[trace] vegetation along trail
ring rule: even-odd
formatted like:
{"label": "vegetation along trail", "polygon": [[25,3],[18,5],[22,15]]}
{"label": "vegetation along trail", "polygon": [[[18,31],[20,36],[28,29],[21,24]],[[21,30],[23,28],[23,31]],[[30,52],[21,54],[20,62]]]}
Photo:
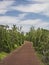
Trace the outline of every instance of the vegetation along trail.
{"label": "vegetation along trail", "polygon": [[9,54],[9,55],[0,62],[0,65],[42,65],[39,63],[41,63],[35,52],[34,48],[31,46],[33,46],[31,42],[25,41],[25,42],[22,47]]}

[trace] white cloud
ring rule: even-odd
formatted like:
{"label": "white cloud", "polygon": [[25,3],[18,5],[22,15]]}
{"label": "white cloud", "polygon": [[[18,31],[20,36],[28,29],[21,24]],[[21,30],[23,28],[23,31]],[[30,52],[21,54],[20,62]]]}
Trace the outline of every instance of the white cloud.
{"label": "white cloud", "polygon": [[43,12],[44,15],[49,16],[49,4],[48,2],[47,6]]}
{"label": "white cloud", "polygon": [[30,27],[28,26],[23,26],[22,29],[22,31],[27,32],[28,32]]}
{"label": "white cloud", "polygon": [[49,25],[49,22],[45,22],[39,19],[34,19],[36,20],[28,20],[22,21],[18,24],[28,25],[32,25],[38,27],[47,27],[45,26]]}
{"label": "white cloud", "polygon": [[24,13],[23,14],[19,14],[18,17],[20,19],[24,18],[26,14],[27,15],[28,14]]}
{"label": "white cloud", "polygon": [[[44,3],[31,4],[30,4],[27,6],[22,5],[18,6],[10,6],[16,1],[14,0],[6,0],[8,1],[4,0],[0,2],[0,14],[4,14],[8,11],[13,9],[14,10],[18,10],[24,12],[29,12],[38,13],[43,12],[44,15],[48,15],[49,17],[49,0],[34,0],[34,1],[42,2]],[[29,1],[33,1],[33,0],[29,0]]]}
{"label": "white cloud", "polygon": [[0,10],[0,14],[5,14],[7,11],[8,10]]}
{"label": "white cloud", "polygon": [[18,22],[16,21],[18,21],[16,17],[4,16],[0,16],[0,24],[10,24],[14,23],[14,24]]}
{"label": "white cloud", "polygon": [[21,26],[22,25],[23,26],[22,31],[26,32],[29,31],[30,26],[34,26],[36,28],[41,27],[39,28],[44,28],[48,29],[49,28],[48,25],[49,27],[49,22],[41,22],[43,21],[39,19],[31,20],[20,21],[20,18],[19,20],[20,17],[16,17],[4,16],[0,16],[0,24],[5,24],[9,25],[16,24],[17,26]]}
{"label": "white cloud", "polygon": [[[35,4],[31,4],[27,6],[22,5],[24,6],[20,5],[21,6],[11,6],[14,2],[14,0],[13,1],[9,0],[10,1],[6,0],[8,1],[5,0],[1,2],[0,3],[0,14],[4,14],[9,10],[18,10],[24,12],[29,12],[38,13],[43,12],[43,14],[49,16],[49,0],[36,0],[34,1],[42,2],[44,2],[40,4],[40,3]],[[49,22],[43,22],[43,21],[39,19],[31,20],[27,20],[21,21],[19,20],[23,19],[24,16],[28,14],[25,13],[24,14],[20,14],[18,17],[4,16],[0,16],[0,24],[6,24],[10,25],[15,24],[23,25],[22,31],[23,30],[24,31],[28,31],[30,27],[29,28],[29,24],[31,26],[32,25],[36,27],[37,28],[39,27],[44,28],[48,28]],[[28,25],[28,26],[27,27],[27,25]]]}
{"label": "white cloud", "polygon": [[[49,2],[49,0],[34,0],[34,1],[38,1],[38,2]],[[33,1],[33,0],[32,0]]]}
{"label": "white cloud", "polygon": [[47,29],[47,27],[49,24],[49,22],[45,22],[39,21],[35,26],[37,29],[38,27]]}
{"label": "white cloud", "polygon": [[1,1],[0,4],[0,14],[5,14],[10,8],[10,6],[15,2],[10,0],[11,1],[6,0],[8,1],[5,0],[3,1]]}
{"label": "white cloud", "polygon": [[[38,13],[43,12],[44,15],[49,16],[49,0],[35,0],[33,1],[42,2],[42,3],[30,4],[27,6],[22,5],[16,6],[12,6],[11,9],[16,10],[18,10],[24,12],[29,12]],[[32,1],[34,0],[30,0]]]}
{"label": "white cloud", "polygon": [[18,24],[21,25],[23,25],[24,26],[22,30],[25,32],[29,31],[30,26],[34,26],[35,28],[39,28],[37,27],[48,29],[49,28],[48,25],[49,27],[49,22],[43,22],[43,21],[39,19],[34,19],[36,20],[28,20],[22,21]]}
{"label": "white cloud", "polygon": [[30,20],[20,21],[19,25],[20,24],[27,25],[34,25],[38,23],[39,22],[38,18],[37,20]]}
{"label": "white cloud", "polygon": [[17,17],[16,17],[12,16],[14,17],[8,16],[0,16],[0,24],[18,24],[20,21],[26,14],[21,14]]}
{"label": "white cloud", "polygon": [[[44,8],[45,7],[43,10],[43,14],[47,16],[49,16],[49,0],[35,0],[33,1],[42,2],[40,5],[45,4]],[[32,1],[34,0],[30,0]],[[42,8],[43,8],[43,7],[42,6]]]}
{"label": "white cloud", "polygon": [[12,9],[17,10],[24,12],[33,12],[38,13],[42,11],[46,8],[47,4],[43,3],[45,4],[31,4],[27,6],[21,6],[23,5],[17,6],[13,6]]}

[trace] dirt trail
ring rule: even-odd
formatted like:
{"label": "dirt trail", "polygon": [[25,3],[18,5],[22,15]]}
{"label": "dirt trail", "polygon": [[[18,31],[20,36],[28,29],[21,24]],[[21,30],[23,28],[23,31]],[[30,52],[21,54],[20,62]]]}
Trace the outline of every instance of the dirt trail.
{"label": "dirt trail", "polygon": [[41,65],[39,59],[36,55],[34,48],[32,47],[32,43],[30,42],[25,42],[25,43],[20,49],[16,50],[8,55],[7,57],[0,62],[0,65]]}

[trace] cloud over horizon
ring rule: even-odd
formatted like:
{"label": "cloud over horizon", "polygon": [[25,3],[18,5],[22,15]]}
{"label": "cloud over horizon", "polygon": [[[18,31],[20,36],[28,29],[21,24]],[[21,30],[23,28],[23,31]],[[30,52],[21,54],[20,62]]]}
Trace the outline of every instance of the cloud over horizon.
{"label": "cloud over horizon", "polygon": [[41,28],[49,29],[49,0],[0,0],[0,26],[2,24],[6,24],[10,25],[15,24],[19,26],[23,25],[21,26],[23,26],[23,29],[22,30],[26,32],[29,30],[30,26],[34,26],[36,28],[40,27]]}

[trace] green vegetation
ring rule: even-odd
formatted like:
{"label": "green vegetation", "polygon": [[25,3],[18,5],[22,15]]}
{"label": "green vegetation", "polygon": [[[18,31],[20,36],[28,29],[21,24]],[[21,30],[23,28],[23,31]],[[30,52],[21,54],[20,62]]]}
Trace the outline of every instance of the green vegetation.
{"label": "green vegetation", "polygon": [[1,52],[0,55],[0,60],[1,60],[6,57],[7,53],[3,52]]}
{"label": "green vegetation", "polygon": [[39,29],[35,30],[34,27],[31,27],[29,32],[25,34],[27,35],[26,36],[25,39],[29,41],[33,42],[33,45],[35,49],[41,57],[42,62],[46,63],[45,64],[45,65],[49,65],[49,30],[37,28]]}
{"label": "green vegetation", "polygon": [[25,33],[21,32],[21,28],[23,27],[17,28],[16,25],[13,25],[11,28],[11,30],[8,25],[0,25],[0,59],[1,59],[7,54],[5,54],[1,52],[9,53],[16,48],[22,45],[24,41],[24,34]]}
{"label": "green vegetation", "polygon": [[17,28],[16,25],[13,25],[11,28],[11,30],[8,25],[0,25],[0,59],[4,59],[2,58],[5,57],[7,53],[11,53],[10,52],[23,44],[24,40],[27,40],[33,42],[33,45],[35,49],[39,55],[42,61],[45,65],[49,65],[49,30],[44,29],[40,28],[39,27],[36,31],[33,26],[32,28],[31,26],[29,33],[28,31],[24,37],[24,33],[22,31],[21,33],[21,28],[23,27]]}

